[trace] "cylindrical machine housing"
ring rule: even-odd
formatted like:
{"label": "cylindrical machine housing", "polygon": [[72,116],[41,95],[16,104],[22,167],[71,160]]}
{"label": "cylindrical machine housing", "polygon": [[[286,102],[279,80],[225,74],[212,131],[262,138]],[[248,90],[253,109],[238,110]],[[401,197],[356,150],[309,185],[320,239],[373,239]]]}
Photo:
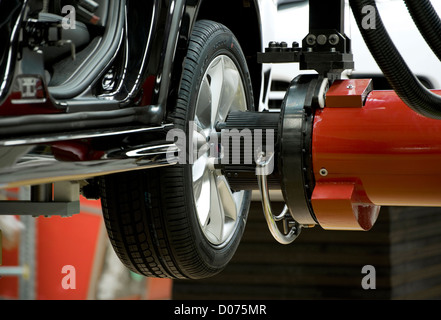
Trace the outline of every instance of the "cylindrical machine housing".
{"label": "cylindrical machine housing", "polygon": [[363,106],[345,107],[327,107],[316,111],[314,122],[312,146],[313,167],[317,185],[313,193],[312,200],[314,211],[320,224],[326,228],[351,229],[350,223],[346,226],[351,217],[344,218],[341,214],[341,209],[329,210],[329,206],[345,198],[351,198],[352,207],[358,206],[360,210],[354,210],[355,218],[363,225],[358,214],[368,206],[373,210],[366,217],[364,229],[369,229],[375,220],[378,206],[441,206],[441,120],[435,120],[424,117],[407,107],[394,91],[373,91],[367,97]]}

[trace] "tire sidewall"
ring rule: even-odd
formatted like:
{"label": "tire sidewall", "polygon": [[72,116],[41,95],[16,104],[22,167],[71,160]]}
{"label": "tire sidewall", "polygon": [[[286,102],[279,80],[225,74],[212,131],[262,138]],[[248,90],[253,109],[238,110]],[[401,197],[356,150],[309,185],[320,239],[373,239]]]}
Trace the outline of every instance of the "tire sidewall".
{"label": "tire sidewall", "polygon": [[[212,61],[217,57],[221,55],[228,56],[234,63],[240,73],[245,93],[248,107],[250,108],[254,105],[253,100],[253,93],[251,85],[251,80],[246,61],[239,44],[237,40],[228,29],[222,32],[218,31],[212,34],[200,52],[196,64],[193,61],[192,66],[196,65],[192,85],[190,89],[192,94],[188,104],[188,108],[187,117],[183,128],[189,137],[189,123],[195,119],[196,104],[201,84],[207,70]],[[185,165],[184,171],[186,190],[189,190],[189,205],[190,205],[188,217],[197,250],[203,260],[209,268],[222,270],[232,258],[240,242],[244,231],[251,198],[251,191],[245,191],[242,207],[239,213],[238,224],[234,232],[226,243],[216,246],[209,242],[203,233],[197,216],[195,199],[194,201],[192,178],[192,165]]]}

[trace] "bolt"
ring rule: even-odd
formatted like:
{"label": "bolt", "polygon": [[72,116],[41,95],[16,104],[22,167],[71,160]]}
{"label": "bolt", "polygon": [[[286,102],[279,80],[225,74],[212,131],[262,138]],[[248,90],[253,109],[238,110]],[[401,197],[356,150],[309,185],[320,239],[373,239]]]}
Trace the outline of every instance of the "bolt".
{"label": "bolt", "polygon": [[315,45],[316,43],[317,37],[313,34],[309,34],[306,39],[307,44],[311,46]]}
{"label": "bolt", "polygon": [[283,51],[288,51],[288,44],[285,42],[281,42],[280,45],[280,49]]}
{"label": "bolt", "polygon": [[280,44],[278,42],[272,41],[269,44],[269,48],[268,48],[270,52],[276,52],[280,50]]}
{"label": "bolt", "polygon": [[329,43],[332,45],[337,45],[339,43],[340,39],[337,34],[331,34],[329,37]]}
{"label": "bolt", "polygon": [[292,45],[292,51],[297,52],[301,50],[298,42],[293,42]]}
{"label": "bolt", "polygon": [[324,34],[320,35],[317,38],[317,43],[320,45],[325,45],[328,39],[327,39],[326,35],[322,35]]}
{"label": "bolt", "polygon": [[324,177],[326,177],[328,175],[328,171],[324,168],[323,167],[320,171],[320,175]]}

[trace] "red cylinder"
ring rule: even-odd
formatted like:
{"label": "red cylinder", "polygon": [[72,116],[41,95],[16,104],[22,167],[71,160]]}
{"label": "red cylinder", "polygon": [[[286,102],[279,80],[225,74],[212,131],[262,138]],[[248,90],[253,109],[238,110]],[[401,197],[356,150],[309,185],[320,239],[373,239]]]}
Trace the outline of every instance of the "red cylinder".
{"label": "red cylinder", "polygon": [[[353,185],[354,189],[352,207],[358,203],[362,208],[368,206],[441,206],[441,120],[434,120],[421,116],[405,105],[394,91],[373,91],[368,96],[363,107],[327,107],[317,111],[314,122],[313,137],[313,165],[317,186],[313,194],[313,208],[318,220],[322,216],[330,229],[357,229],[338,222],[332,224],[332,219],[341,220],[337,209],[331,214],[325,207],[331,205],[332,199],[325,200],[332,191],[325,189],[343,185]],[[353,210],[353,216],[360,225],[358,213]],[[360,229],[370,229],[369,222]],[[373,216],[373,212],[367,220],[375,220]],[[435,93],[441,94],[441,90]]]}

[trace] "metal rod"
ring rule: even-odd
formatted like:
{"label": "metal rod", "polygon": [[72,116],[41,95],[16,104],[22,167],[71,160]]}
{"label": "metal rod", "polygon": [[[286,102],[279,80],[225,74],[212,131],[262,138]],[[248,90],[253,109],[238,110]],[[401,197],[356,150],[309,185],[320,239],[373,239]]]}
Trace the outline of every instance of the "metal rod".
{"label": "metal rod", "polygon": [[24,276],[28,275],[29,271],[29,268],[25,266],[7,266],[3,267],[0,267],[0,276]]}
{"label": "metal rod", "polygon": [[45,184],[41,185],[31,186],[31,201],[36,202],[52,202],[53,192],[52,187],[54,186],[51,184]]}
{"label": "metal rod", "polygon": [[329,0],[325,1],[321,0],[309,0],[310,31],[327,29],[330,30],[334,29],[338,32],[344,34],[345,24],[345,0]]}
{"label": "metal rod", "polygon": [[273,155],[272,155],[266,159],[264,153],[261,153],[256,162],[257,166],[257,176],[264,214],[268,227],[275,240],[282,244],[286,245],[292,243],[298,236],[301,230],[301,226],[297,224],[291,228],[287,234],[280,231],[277,225],[277,221],[281,221],[285,218],[286,220],[286,213],[288,212],[288,208],[286,205],[281,215],[276,216],[274,215],[271,207],[271,203],[267,181],[266,168],[271,161],[272,161]]}

